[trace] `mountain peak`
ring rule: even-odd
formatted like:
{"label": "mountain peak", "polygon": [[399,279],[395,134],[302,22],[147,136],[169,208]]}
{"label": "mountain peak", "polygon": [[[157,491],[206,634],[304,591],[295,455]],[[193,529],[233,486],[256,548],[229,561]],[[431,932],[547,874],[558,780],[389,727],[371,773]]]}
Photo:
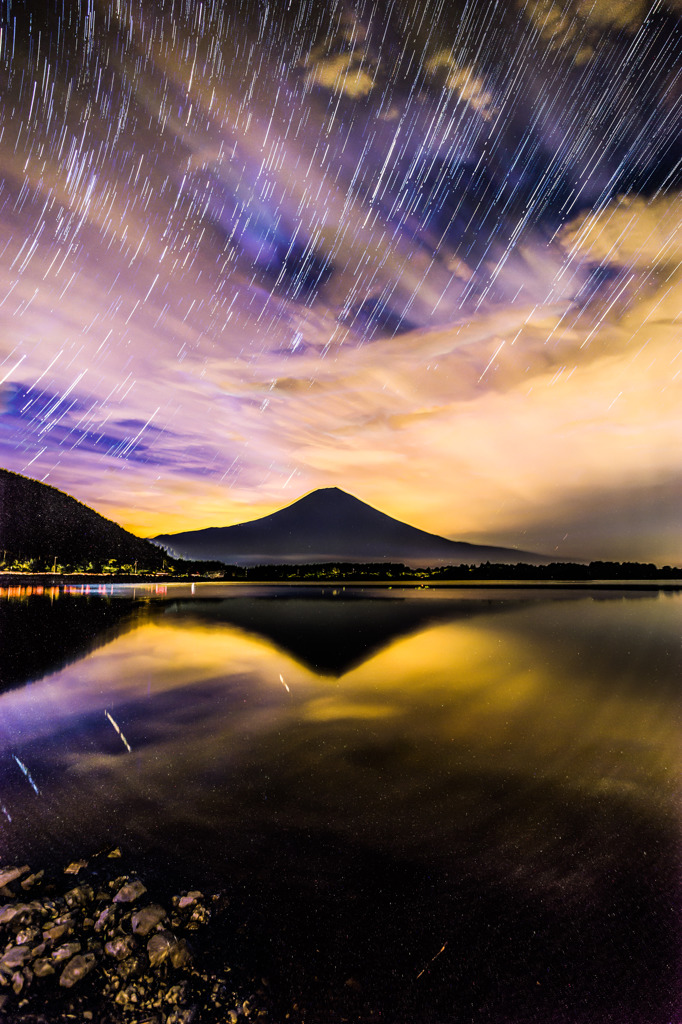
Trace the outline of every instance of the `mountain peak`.
{"label": "mountain peak", "polygon": [[529,553],[451,541],[401,522],[338,487],[326,487],[311,491],[280,510],[261,518],[232,526],[160,536],[155,539],[170,551],[186,558],[211,558],[234,564],[252,564],[339,561],[395,561],[416,564],[457,564],[490,561],[549,560]]}
{"label": "mountain peak", "polygon": [[315,489],[300,497],[294,504],[302,501],[313,502],[348,500],[349,499],[355,502],[360,502],[360,499],[338,487],[333,486]]}
{"label": "mountain peak", "polygon": [[329,487],[318,488],[309,492],[301,498],[312,498],[318,496],[335,496],[354,497],[341,488],[334,486]]}

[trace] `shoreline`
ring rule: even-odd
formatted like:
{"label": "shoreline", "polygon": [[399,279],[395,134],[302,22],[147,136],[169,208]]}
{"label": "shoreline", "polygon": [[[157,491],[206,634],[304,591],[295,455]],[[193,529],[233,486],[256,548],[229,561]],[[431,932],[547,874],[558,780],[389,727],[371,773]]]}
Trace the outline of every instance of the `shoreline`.
{"label": "shoreline", "polygon": [[284,588],[351,589],[407,589],[411,590],[456,589],[518,589],[623,590],[678,591],[682,588],[682,579],[626,579],[620,580],[598,579],[588,580],[480,579],[462,580],[386,579],[346,580],[333,578],[314,580],[277,579],[263,580],[206,578],[193,576],[157,575],[146,574],[134,577],[127,575],[28,573],[19,573],[0,570],[0,591],[8,587],[66,588],[79,587],[122,587],[153,586],[166,587],[170,585],[199,587],[212,586],[262,588],[280,587]]}

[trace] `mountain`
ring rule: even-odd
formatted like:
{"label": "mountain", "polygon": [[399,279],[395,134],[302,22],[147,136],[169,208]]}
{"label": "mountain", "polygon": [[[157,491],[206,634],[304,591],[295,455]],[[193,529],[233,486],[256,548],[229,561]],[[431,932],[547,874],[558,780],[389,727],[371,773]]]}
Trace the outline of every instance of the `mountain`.
{"label": "mountain", "polygon": [[121,564],[138,562],[140,568],[161,567],[166,553],[154,544],[135,536],[75,499],[51,486],[0,468],[0,547],[6,561],[36,559],[42,563],[52,564],[54,560],[63,565],[100,564],[114,558]]}
{"label": "mountain", "polygon": [[487,562],[546,564],[553,560],[544,556],[520,550],[457,542],[423,531],[394,519],[337,487],[314,490],[283,509],[259,519],[232,526],[160,535],[153,539],[173,555],[184,558],[202,560],[212,559],[235,565],[286,564],[335,561],[368,562],[391,561],[414,565],[461,564],[478,564]]}

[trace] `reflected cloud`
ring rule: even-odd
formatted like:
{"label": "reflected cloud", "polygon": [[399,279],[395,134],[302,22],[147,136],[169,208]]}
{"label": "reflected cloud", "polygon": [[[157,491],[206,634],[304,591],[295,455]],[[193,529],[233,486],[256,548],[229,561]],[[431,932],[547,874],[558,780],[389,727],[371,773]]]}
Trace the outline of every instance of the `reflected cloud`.
{"label": "reflected cloud", "polygon": [[[417,632],[394,640],[338,679],[314,673],[267,642],[225,621],[225,600],[206,619],[186,606],[158,605],[162,613],[38,683],[0,695],[0,764],[6,765],[0,797],[5,816],[0,845],[2,860],[79,854],[110,842],[129,844],[160,874],[230,887],[251,915],[265,914],[268,936],[285,934],[292,958],[311,948],[311,926],[323,929],[313,948],[358,952],[349,936],[373,915],[383,943],[357,954],[363,963],[399,956],[408,933],[419,971],[447,937],[459,954],[442,965],[449,1000],[468,977],[488,978],[501,1008],[495,1024],[516,1020],[510,1008],[527,956],[535,974],[570,962],[565,984],[580,984],[591,1022],[606,1023],[615,1005],[624,1021],[643,997],[649,1008],[674,997],[664,964],[676,933],[666,915],[679,861],[678,815],[681,765],[677,708],[682,653],[679,646],[679,595],[662,599],[510,602],[504,615],[485,602],[477,615],[421,624]],[[425,902],[440,939],[426,957],[417,924]],[[400,933],[387,934],[382,899],[400,903]],[[594,964],[605,962],[611,979],[595,981]],[[652,993],[631,966],[645,963]],[[514,940],[490,942],[502,926]],[[306,918],[302,945],[291,932]],[[31,790],[19,763],[29,771],[36,790]],[[560,1024],[584,1023],[573,1013]],[[545,1006],[536,1020],[551,1019]]]}

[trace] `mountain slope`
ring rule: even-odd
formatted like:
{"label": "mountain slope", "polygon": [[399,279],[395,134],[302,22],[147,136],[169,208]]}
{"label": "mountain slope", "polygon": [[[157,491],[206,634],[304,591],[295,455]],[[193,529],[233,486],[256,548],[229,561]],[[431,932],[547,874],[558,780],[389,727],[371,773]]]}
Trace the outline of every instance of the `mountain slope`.
{"label": "mountain slope", "polygon": [[363,562],[394,561],[409,564],[478,564],[488,561],[495,562],[545,564],[552,560],[544,556],[512,549],[456,542],[425,532],[395,519],[337,488],[326,488],[311,492],[285,508],[262,518],[233,526],[159,535],[153,539],[171,553],[183,558],[220,560],[230,564],[246,565],[327,561],[348,561]]}
{"label": "mountain slope", "polygon": [[0,549],[5,552],[6,559],[36,559],[64,564],[102,563],[114,558],[120,563],[138,563],[141,568],[161,567],[166,553],[149,541],[137,537],[56,488],[0,468]]}

